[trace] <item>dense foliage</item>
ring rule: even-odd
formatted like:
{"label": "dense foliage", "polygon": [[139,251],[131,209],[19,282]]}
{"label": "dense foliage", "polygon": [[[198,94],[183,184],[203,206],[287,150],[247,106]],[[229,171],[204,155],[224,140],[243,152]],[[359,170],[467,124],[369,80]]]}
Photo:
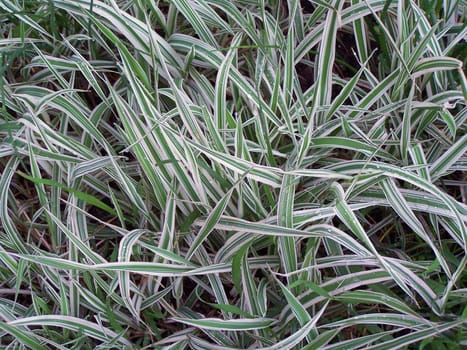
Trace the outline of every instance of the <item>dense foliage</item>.
{"label": "dense foliage", "polygon": [[466,56],[465,1],[367,0],[302,1],[226,0],[0,0],[0,346],[10,349],[261,349],[460,349],[467,345],[466,271],[467,218],[465,170],[467,166],[466,106],[467,86],[464,71]]}

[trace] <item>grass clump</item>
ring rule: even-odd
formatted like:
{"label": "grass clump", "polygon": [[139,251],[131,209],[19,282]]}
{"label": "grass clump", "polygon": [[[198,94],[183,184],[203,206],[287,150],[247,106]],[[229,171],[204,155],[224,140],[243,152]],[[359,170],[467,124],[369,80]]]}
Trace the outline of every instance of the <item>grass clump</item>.
{"label": "grass clump", "polygon": [[22,1],[0,0],[0,173],[0,342],[5,348],[232,349],[460,349],[466,345],[466,227],[465,182],[466,154],[465,4],[461,1],[299,1],[173,1],[77,0]]}

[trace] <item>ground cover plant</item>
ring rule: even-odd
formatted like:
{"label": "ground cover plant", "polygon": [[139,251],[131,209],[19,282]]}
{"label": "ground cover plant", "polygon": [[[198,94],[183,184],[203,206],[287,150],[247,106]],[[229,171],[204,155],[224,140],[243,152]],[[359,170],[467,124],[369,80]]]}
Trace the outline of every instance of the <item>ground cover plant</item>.
{"label": "ground cover plant", "polygon": [[186,0],[0,0],[0,344],[3,349],[400,349],[460,349],[466,346],[466,283],[467,211],[465,194],[467,90],[465,75],[465,1],[353,0],[342,1]]}

